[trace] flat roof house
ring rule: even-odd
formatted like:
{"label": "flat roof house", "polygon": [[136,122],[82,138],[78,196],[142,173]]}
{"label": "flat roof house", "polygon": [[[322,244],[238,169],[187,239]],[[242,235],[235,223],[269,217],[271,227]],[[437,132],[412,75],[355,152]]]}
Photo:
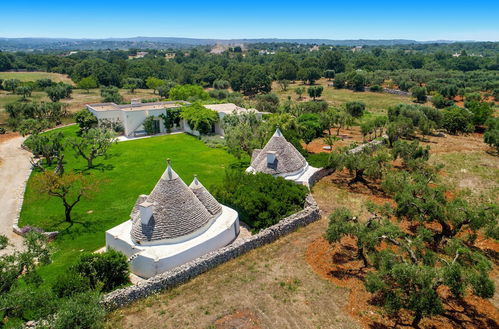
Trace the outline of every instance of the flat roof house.
{"label": "flat roof house", "polygon": [[153,116],[156,118],[155,123],[157,126],[157,131],[161,133],[166,132],[166,129],[159,115],[165,114],[167,109],[178,108],[190,103],[183,101],[171,101],[147,103],[141,103],[140,100],[133,100],[130,104],[119,105],[114,103],[109,103],[87,104],[86,107],[92,114],[96,116],[99,121],[103,120],[118,121],[123,124],[125,136],[136,136],[145,135],[143,123],[147,116]]}
{"label": "flat roof house", "polygon": [[[185,101],[170,101],[147,103],[141,103],[139,99],[135,99],[129,104],[120,105],[113,103],[86,104],[86,108],[100,121],[102,120],[117,121],[121,122],[124,128],[124,135],[129,137],[146,135],[143,124],[143,122],[149,115],[154,117],[155,130],[159,133],[165,133],[166,129],[163,122],[162,115],[167,113],[167,110],[182,107],[191,104]],[[222,124],[223,116],[230,114],[254,111],[260,120],[263,114],[253,109],[246,109],[231,103],[225,104],[216,104],[204,105],[205,107],[217,112],[219,116],[219,122],[214,125],[213,132],[217,134],[224,135]],[[185,120],[181,120],[179,124],[173,127],[172,131],[183,131],[198,136],[199,132],[193,130]]]}

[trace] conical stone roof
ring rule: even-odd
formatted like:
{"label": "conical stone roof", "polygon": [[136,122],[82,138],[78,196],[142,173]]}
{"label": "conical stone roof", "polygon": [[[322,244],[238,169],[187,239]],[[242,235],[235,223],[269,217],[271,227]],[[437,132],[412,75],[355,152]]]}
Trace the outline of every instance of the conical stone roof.
{"label": "conical stone roof", "polygon": [[[274,175],[288,174],[300,171],[307,166],[307,161],[303,156],[292,144],[287,141],[278,128],[277,128],[274,134],[263,149],[254,150],[252,156],[251,167],[257,172],[261,172]],[[267,156],[268,157],[269,152],[275,156],[275,161],[269,164]]]}
{"label": "conical stone roof", "polygon": [[147,224],[142,223],[139,211],[132,211],[132,223],[131,237],[136,242],[151,242],[179,238],[190,234],[198,230],[207,224],[214,217],[202,203],[194,193],[182,180],[172,168],[168,160],[168,166],[164,173],[150,194],[145,200],[139,200],[154,204],[153,213]]}
{"label": "conical stone roof", "polygon": [[210,213],[212,215],[216,215],[218,214],[223,210],[220,204],[211,194],[199,181],[195,175],[194,181],[189,186],[196,196]]}

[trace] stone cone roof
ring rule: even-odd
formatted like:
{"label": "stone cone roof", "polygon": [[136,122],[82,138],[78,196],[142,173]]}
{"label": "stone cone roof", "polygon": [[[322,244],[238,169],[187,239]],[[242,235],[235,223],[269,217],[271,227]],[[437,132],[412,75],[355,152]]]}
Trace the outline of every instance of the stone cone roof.
{"label": "stone cone roof", "polygon": [[132,213],[132,223],[131,237],[136,242],[150,242],[178,238],[194,232],[201,228],[210,222],[214,217],[202,203],[194,193],[182,180],[172,168],[168,161],[168,166],[164,173],[150,194],[145,199],[139,197],[138,202],[149,202],[154,204],[153,214],[148,223],[149,224],[142,224],[137,204]]}
{"label": "stone cone roof", "polygon": [[188,186],[205,207],[209,211],[211,215],[217,215],[223,210],[220,204],[212,195],[199,181],[195,175],[194,181]]}
{"label": "stone cone roof", "polygon": [[[277,128],[274,134],[263,149],[257,149],[253,151],[251,163],[251,167],[257,172],[261,172],[274,175],[294,173],[306,167],[307,165],[307,161],[303,156],[292,144],[287,141],[278,128]],[[275,153],[275,159],[274,163],[270,164],[267,161],[267,153]]]}

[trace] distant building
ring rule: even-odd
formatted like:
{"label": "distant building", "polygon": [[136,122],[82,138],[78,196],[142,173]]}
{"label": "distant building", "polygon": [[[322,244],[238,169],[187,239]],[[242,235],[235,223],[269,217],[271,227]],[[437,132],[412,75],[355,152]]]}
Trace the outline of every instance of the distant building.
{"label": "distant building", "polygon": [[132,273],[144,278],[149,278],[181,265],[217,249],[222,248],[236,239],[240,231],[238,213],[234,210],[219,203],[200,182],[196,177],[188,187],[172,168],[168,159],[168,166],[158,182],[149,195],[140,195],[130,215],[130,219],[106,232],[106,248],[112,248],[125,254],[128,258]]}
{"label": "distant building", "polygon": [[261,172],[275,176],[280,176],[288,180],[291,180],[299,184],[308,185],[309,178],[319,169],[310,166],[301,153],[290,143],[284,137],[279,129],[276,129],[275,133],[267,143],[263,149],[255,149],[252,154],[251,165],[245,170],[252,173]]}
{"label": "distant building", "polygon": [[129,55],[128,58],[131,59],[136,59],[145,57],[148,53],[149,52],[140,51],[142,52],[137,52],[136,55]]}
{"label": "distant building", "polygon": [[165,55],[165,59],[167,60],[171,60],[175,58],[176,54],[177,53],[166,53]]}
{"label": "distant building", "polygon": [[257,53],[260,55],[274,55],[275,53],[275,51],[263,50],[261,50]]}
{"label": "distant building", "polygon": [[320,49],[318,45],[315,45],[308,50],[310,51],[312,52],[313,51],[319,51],[319,49]]}
{"label": "distant building", "polygon": [[351,49],[352,52],[356,52],[362,50],[362,46],[356,46],[352,48]]}

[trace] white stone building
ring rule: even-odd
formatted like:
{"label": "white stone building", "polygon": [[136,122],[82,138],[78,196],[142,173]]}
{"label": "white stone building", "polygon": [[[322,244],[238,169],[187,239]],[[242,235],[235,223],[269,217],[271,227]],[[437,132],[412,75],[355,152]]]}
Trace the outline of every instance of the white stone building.
{"label": "white stone building", "polygon": [[308,185],[309,179],[319,168],[311,167],[301,153],[290,143],[284,137],[279,129],[276,129],[275,133],[267,143],[263,149],[255,149],[252,154],[251,165],[245,170],[252,173],[261,172],[275,176],[280,176],[288,180],[292,180],[299,184]]}
{"label": "white stone building", "polygon": [[[112,103],[87,104],[86,108],[100,120],[120,121],[123,125],[124,129],[124,135],[129,137],[145,135],[143,123],[147,116],[153,116],[155,119],[156,130],[160,133],[165,133],[166,129],[163,122],[162,115],[167,113],[168,109],[179,108],[190,103],[183,101],[169,101],[149,103],[141,103],[140,100],[132,100],[131,104],[119,105]],[[219,121],[213,127],[212,132],[216,134],[223,135],[222,121],[224,116],[230,114],[254,111],[261,120],[262,113],[252,109],[246,109],[227,102],[226,104],[218,104],[204,105],[205,107],[217,112],[219,116]],[[183,131],[194,135],[199,136],[199,132],[192,129],[185,120],[181,120],[178,125],[174,126],[171,131]]]}
{"label": "white stone building", "polygon": [[106,248],[111,248],[122,252],[129,258],[129,262],[132,273],[144,278],[148,278],[174,268],[212,251],[219,249],[235,240],[240,232],[238,214],[235,210],[220,204],[196,178],[188,187],[171,167],[169,160],[168,167],[150,194],[139,197],[132,211],[130,220],[106,231]]}

